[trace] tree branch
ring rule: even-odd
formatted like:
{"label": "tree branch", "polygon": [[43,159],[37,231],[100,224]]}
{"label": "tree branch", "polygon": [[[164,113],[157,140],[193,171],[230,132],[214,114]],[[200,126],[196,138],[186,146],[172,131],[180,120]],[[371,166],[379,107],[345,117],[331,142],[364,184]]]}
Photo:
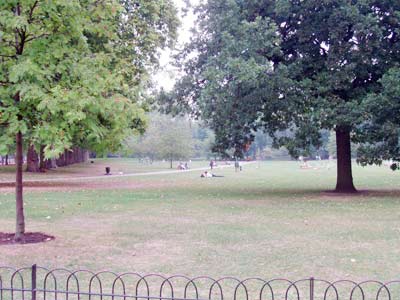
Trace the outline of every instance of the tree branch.
{"label": "tree branch", "polygon": [[50,36],[50,34],[46,33],[45,34],[37,35],[39,36],[34,36],[25,40],[25,42],[27,42],[37,39],[44,37]]}
{"label": "tree branch", "polygon": [[16,55],[6,55],[0,54],[0,57],[11,58],[16,58]]}
{"label": "tree branch", "polygon": [[33,12],[37,6],[39,1],[35,1],[33,5],[30,9],[29,11],[28,24],[32,24],[31,23],[33,20]]}

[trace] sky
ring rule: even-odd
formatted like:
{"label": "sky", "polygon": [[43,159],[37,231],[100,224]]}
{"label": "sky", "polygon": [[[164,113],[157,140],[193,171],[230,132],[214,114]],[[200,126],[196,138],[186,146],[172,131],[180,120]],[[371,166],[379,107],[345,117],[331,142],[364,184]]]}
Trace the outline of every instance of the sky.
{"label": "sky", "polygon": [[[175,81],[174,79],[177,73],[176,69],[172,65],[172,52],[168,50],[161,52],[160,63],[161,67],[159,72],[152,77],[158,89],[163,88],[166,90],[171,90]],[[179,47],[190,40],[190,29],[193,25],[195,20],[194,14],[190,12],[183,17],[182,10],[185,6],[184,0],[174,0],[179,12],[178,15],[181,21],[181,26],[178,30],[178,40],[177,47]],[[190,4],[197,4],[199,0],[190,0]]]}

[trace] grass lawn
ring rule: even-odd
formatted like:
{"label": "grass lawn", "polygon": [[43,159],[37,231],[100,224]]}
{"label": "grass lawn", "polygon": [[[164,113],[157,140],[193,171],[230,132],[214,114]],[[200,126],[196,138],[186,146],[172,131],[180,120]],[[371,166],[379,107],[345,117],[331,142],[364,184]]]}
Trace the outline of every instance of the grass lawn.
{"label": "grass lawn", "polygon": [[[388,167],[354,167],[355,184],[362,192],[356,196],[336,195],[325,192],[335,187],[335,167],[301,170],[297,162],[264,162],[245,166],[243,172],[235,173],[233,167],[214,171],[224,178],[199,178],[200,172],[192,172],[136,177],[107,178],[99,180],[83,180],[85,184],[71,189],[68,183],[53,183],[51,190],[46,185],[27,188],[25,196],[27,231],[40,231],[56,236],[56,240],[41,244],[0,246],[0,265],[28,266],[34,263],[48,267],[87,268],[95,270],[132,271],[150,273],[223,276],[228,275],[242,277],[258,276],[263,278],[282,277],[296,279],[313,276],[327,279],[350,278],[355,279],[374,278],[382,280],[398,278],[400,266],[400,173],[391,171]],[[14,229],[14,195],[12,187],[2,187],[0,191],[0,231],[11,233]],[[102,161],[115,169],[136,165],[128,160]],[[67,172],[60,168],[52,176],[60,176]],[[83,167],[75,166],[72,173],[77,174]],[[154,169],[161,169],[167,166],[153,166]],[[137,171],[135,166],[129,171]]]}

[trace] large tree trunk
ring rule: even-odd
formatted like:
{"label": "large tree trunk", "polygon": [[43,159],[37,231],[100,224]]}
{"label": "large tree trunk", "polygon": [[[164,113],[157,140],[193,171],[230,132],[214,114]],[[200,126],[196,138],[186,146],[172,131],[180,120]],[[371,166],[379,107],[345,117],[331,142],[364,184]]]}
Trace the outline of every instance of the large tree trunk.
{"label": "large tree trunk", "polygon": [[45,157],[44,150],[45,146],[43,144],[40,149],[39,157],[40,159],[40,171],[43,172],[50,169],[57,168],[56,161],[56,159],[55,158],[47,159]]}
{"label": "large tree trunk", "polygon": [[46,165],[46,169],[51,169],[56,168],[58,167],[56,163],[56,159],[54,158],[50,158],[52,159],[48,159],[45,161]]}
{"label": "large tree trunk", "polygon": [[65,159],[65,152],[64,152],[60,154],[59,158],[56,159],[56,162],[57,166],[62,167],[62,166],[66,166]]}
{"label": "large tree trunk", "polygon": [[26,171],[29,172],[38,172],[40,171],[39,164],[39,158],[38,154],[35,149],[33,145],[30,145],[27,152],[27,162]]}
{"label": "large tree trunk", "polygon": [[350,130],[345,127],[338,127],[336,130],[337,159],[337,182],[335,192],[344,193],[355,193],[356,191],[353,183],[351,159],[351,149]]}
{"label": "large tree trunk", "polygon": [[82,155],[81,155],[82,153],[81,148],[77,147],[74,150],[75,158],[75,162],[77,163],[81,163],[82,161]]}
{"label": "large tree trunk", "polygon": [[25,243],[25,221],[24,217],[23,196],[23,140],[22,133],[18,132],[16,136],[16,155],[15,159],[16,163],[16,223],[15,242],[21,243]]}
{"label": "large tree trunk", "polygon": [[66,165],[70,165],[75,163],[74,160],[74,158],[73,151],[69,150],[65,150],[66,164]]}

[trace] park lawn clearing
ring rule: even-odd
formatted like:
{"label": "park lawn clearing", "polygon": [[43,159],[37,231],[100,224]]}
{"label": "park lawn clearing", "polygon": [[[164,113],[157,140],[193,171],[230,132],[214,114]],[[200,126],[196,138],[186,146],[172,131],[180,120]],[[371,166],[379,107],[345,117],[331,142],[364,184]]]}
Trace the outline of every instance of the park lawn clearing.
{"label": "park lawn clearing", "polygon": [[[197,172],[127,178],[110,178],[110,182],[104,181],[92,188],[51,191],[26,191],[27,231],[42,232],[57,237],[54,241],[38,244],[0,246],[0,265],[25,266],[35,263],[47,267],[88,268],[94,270],[132,271],[150,273],[223,276],[230,275],[241,277],[259,276],[264,278],[283,277],[295,279],[313,276],[328,279],[348,278],[355,279],[375,278],[382,280],[397,278],[400,267],[400,207],[399,174],[384,167],[354,168],[356,186],[363,192],[358,195],[334,195],[326,192],[334,187],[336,170],[324,168],[301,170],[297,162],[265,162],[246,166],[242,172],[235,173],[233,167],[214,172],[226,176],[222,178],[200,178]],[[1,231],[12,232],[14,228],[14,194],[0,189]]]}
{"label": "park lawn clearing", "polygon": [[[152,168],[144,172],[143,164],[138,165],[136,161],[128,161],[128,167],[123,168],[129,172],[127,173],[119,171],[106,175],[107,174],[93,176],[93,174],[101,174],[98,167],[110,166],[114,169],[121,170],[121,163],[125,160],[117,159],[110,160],[101,160],[97,162],[96,167],[91,164],[84,163],[75,165],[73,168],[69,167],[69,176],[63,177],[59,175],[65,174],[64,168],[60,168],[48,171],[55,176],[50,177],[51,174],[41,175],[43,173],[26,173],[31,176],[24,180],[24,189],[28,191],[59,191],[107,189],[136,189],[144,187],[158,187],[163,185],[161,183],[145,181],[145,183],[139,183],[132,181],[124,181],[118,180],[122,177],[152,176],[163,175],[161,176],[193,172],[199,173],[209,169],[206,162],[202,161],[197,161],[190,164],[191,168],[187,170],[165,169],[165,162],[158,161],[152,164]],[[0,187],[5,192],[12,192],[15,188],[15,180],[8,180],[4,181],[0,181]],[[226,168],[231,168],[230,162],[222,162],[220,165],[216,166],[213,172]],[[250,161],[241,163],[243,167],[255,163]],[[9,172],[9,166],[4,169]],[[136,167],[132,169],[132,165]]]}
{"label": "park lawn clearing", "polygon": [[[89,177],[104,176],[106,167],[111,167],[111,173],[114,175],[144,173],[162,171],[170,171],[170,163],[166,161],[156,161],[152,164],[139,162],[137,159],[117,158],[119,159],[92,159],[87,162],[54,169],[47,170],[43,173],[36,173],[24,172],[24,180],[60,179],[83,177]],[[8,166],[0,166],[0,182],[9,182],[15,180],[15,165],[10,165]],[[202,161],[194,161],[189,164],[191,168],[207,167],[209,162]],[[172,170],[176,170],[179,162],[174,162]]]}

